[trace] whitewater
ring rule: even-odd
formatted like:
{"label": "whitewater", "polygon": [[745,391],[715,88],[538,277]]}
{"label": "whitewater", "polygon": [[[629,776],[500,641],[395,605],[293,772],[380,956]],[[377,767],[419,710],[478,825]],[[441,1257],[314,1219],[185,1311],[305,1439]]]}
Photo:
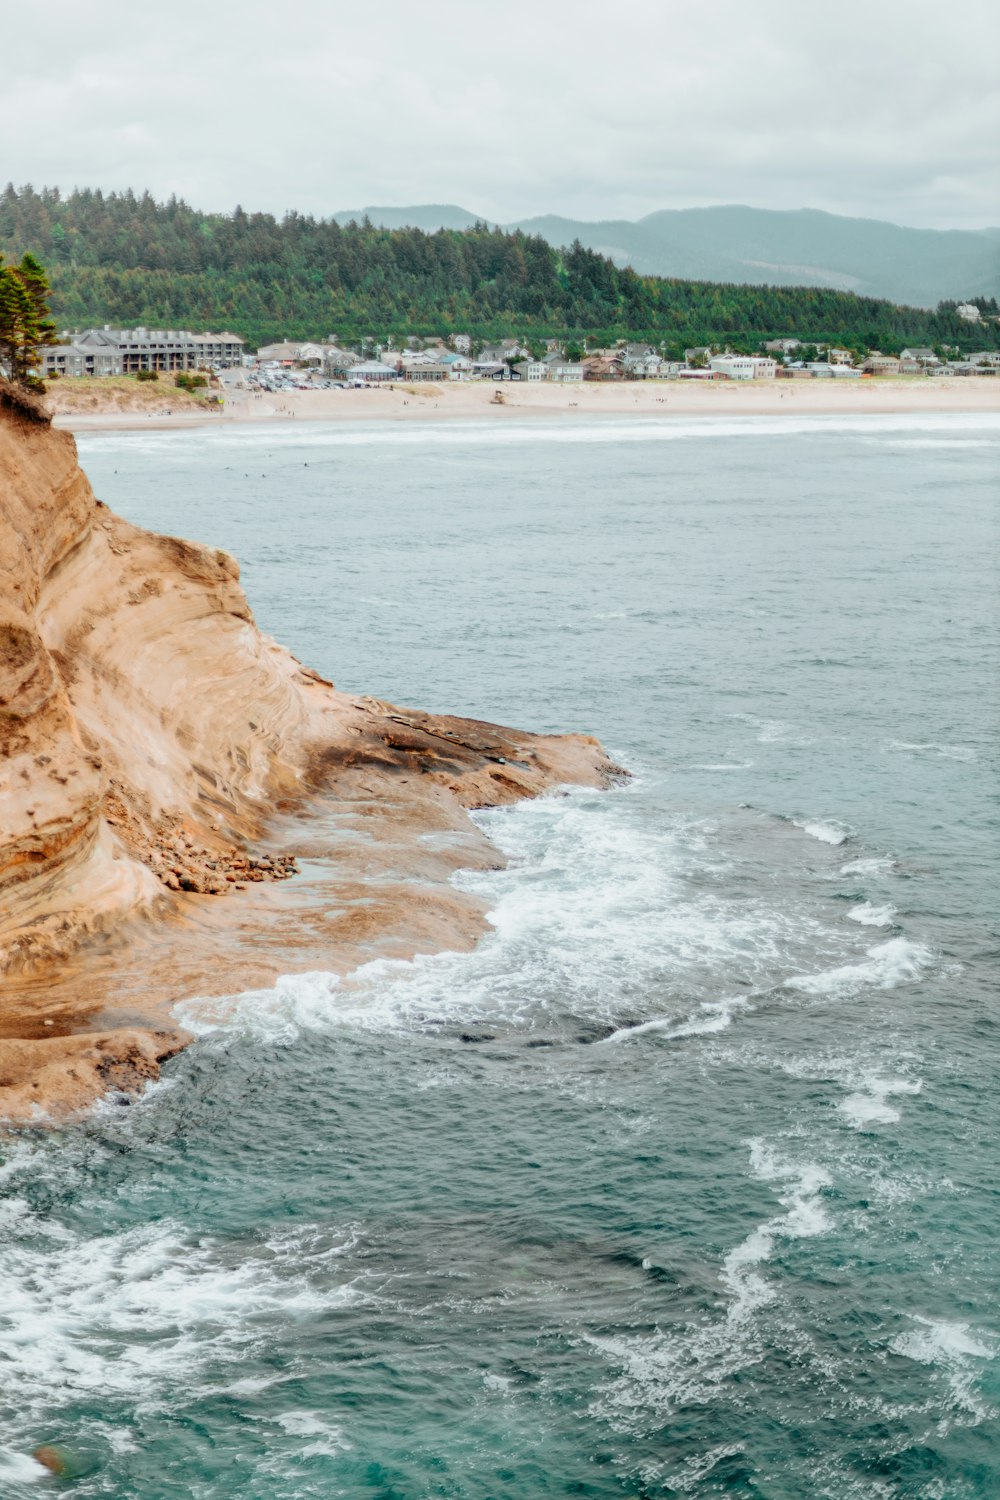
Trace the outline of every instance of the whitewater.
{"label": "whitewater", "polygon": [[564,422],[287,428],[94,435],[79,444],[97,495],[134,521],[234,551],[260,625],[341,687],[536,728],[595,732],[633,775],[609,793],[575,789],[476,817],[505,861],[456,879],[489,906],[489,931],[476,950],[286,976],[271,988],[231,996],[179,995],[176,1014],[197,1039],[136,1105],[105,1104],[71,1128],[0,1139],[0,1494],[21,1500],[60,1486],[29,1455],[42,1442],[73,1452],[80,1497],[309,1500],[313,1497],[766,1496],[768,1500],[978,1500],[998,1493],[997,1142],[997,516],[1000,419],[975,417]]}

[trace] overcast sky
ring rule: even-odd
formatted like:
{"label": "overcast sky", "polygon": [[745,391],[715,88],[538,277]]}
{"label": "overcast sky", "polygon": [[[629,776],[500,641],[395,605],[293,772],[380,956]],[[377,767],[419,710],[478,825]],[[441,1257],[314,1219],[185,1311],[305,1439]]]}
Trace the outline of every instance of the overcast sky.
{"label": "overcast sky", "polygon": [[4,7],[4,106],[0,114],[0,179],[51,185],[149,188],[158,198],[175,193],[204,209],[295,209],[320,215],[371,204],[455,203],[500,222],[549,211],[582,218],[637,217],[659,208],[738,202],[773,208],[812,207],[938,228],[1000,225],[997,148],[1000,137],[1000,4],[993,0],[699,0],[302,0],[174,0],[159,6],[127,0],[49,0],[45,7]]}

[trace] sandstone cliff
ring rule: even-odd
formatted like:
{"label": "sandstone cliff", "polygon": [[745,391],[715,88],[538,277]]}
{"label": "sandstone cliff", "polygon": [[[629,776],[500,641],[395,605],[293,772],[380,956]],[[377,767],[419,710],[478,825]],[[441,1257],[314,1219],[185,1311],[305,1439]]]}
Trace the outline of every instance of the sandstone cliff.
{"label": "sandstone cliff", "polygon": [[479,909],[447,884],[456,866],[494,858],[463,809],[517,799],[568,779],[600,784],[614,771],[594,739],[538,737],[471,721],[425,715],[342,694],[258,631],[239,583],[239,567],[227,553],[143,531],[117,518],[93,495],[69,435],[52,429],[43,410],[6,387],[0,390],[0,1117],[78,1107],[102,1091],[139,1087],[184,1040],[165,1020],[167,1002],[190,993],[221,993],[300,967],[343,969],[368,956],[473,942],[482,924]]}

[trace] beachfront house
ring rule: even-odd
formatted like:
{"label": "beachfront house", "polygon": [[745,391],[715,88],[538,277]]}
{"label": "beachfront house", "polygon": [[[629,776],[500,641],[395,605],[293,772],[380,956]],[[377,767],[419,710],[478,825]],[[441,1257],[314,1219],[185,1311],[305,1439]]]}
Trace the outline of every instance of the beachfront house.
{"label": "beachfront house", "polygon": [[463,379],[471,371],[472,361],[467,355],[455,352],[446,352],[440,356],[438,363],[445,371],[448,379],[455,380]]}
{"label": "beachfront house", "polygon": [[834,364],[824,361],[816,361],[803,366],[806,373],[814,378],[836,379],[841,378],[860,378],[861,372],[851,366]]}
{"label": "beachfront house", "polygon": [[714,355],[709,358],[708,365],[712,372],[733,380],[773,379],[776,373],[777,365],[775,360],[765,356],[747,356],[728,353],[720,355]]}
{"label": "beachfront house", "polygon": [[584,378],[584,363],[562,360],[549,366],[549,379],[558,383],[573,383],[582,382]]}
{"label": "beachfront house", "polygon": [[885,355],[878,351],[870,351],[864,363],[864,369],[867,373],[877,376],[885,376],[898,375],[900,371],[900,360],[894,356]]}
{"label": "beachfront house", "polygon": [[528,360],[519,363],[514,367],[519,373],[521,379],[531,382],[540,382],[548,378],[549,368],[545,361],[533,360]]}
{"label": "beachfront house", "polygon": [[658,352],[652,346],[643,344],[627,344],[621,351],[621,359],[623,372],[627,377],[635,379],[655,378],[659,373],[661,358]]}
{"label": "beachfront house", "polygon": [[606,381],[622,379],[623,374],[623,361],[619,351],[598,351],[583,360],[584,379],[591,381]]}

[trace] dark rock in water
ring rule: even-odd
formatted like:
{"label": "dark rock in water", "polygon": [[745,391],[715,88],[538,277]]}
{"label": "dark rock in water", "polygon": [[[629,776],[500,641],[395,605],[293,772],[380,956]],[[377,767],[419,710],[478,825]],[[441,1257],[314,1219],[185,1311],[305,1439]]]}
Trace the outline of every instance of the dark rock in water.
{"label": "dark rock in water", "polygon": [[525,1044],[527,1048],[547,1048],[557,1046],[557,1041],[550,1039],[539,1038],[535,1039],[531,1039]]}
{"label": "dark rock in water", "polygon": [[488,1042],[496,1040],[496,1036],[492,1034],[479,1034],[461,1033],[459,1039],[462,1043],[473,1043]]}
{"label": "dark rock in water", "polygon": [[585,1045],[604,1040],[620,1028],[612,1025],[602,1024],[596,1024],[579,1033],[576,1038],[578,1042]]}

